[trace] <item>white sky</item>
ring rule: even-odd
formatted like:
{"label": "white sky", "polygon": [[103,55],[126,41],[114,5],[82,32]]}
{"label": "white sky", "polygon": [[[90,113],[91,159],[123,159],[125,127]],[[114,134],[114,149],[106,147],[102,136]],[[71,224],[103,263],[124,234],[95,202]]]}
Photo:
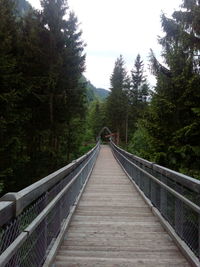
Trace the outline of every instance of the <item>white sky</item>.
{"label": "white sky", "polygon": [[[80,23],[80,27],[83,31],[82,39],[86,42],[87,46],[85,50],[87,55],[86,60],[86,71],[85,76],[91,81],[94,86],[109,89],[110,85],[110,77],[112,73],[116,59],[121,53],[126,61],[127,70],[132,70],[136,56],[139,52],[144,61],[146,72],[149,81],[152,86],[155,82],[154,77],[149,74],[148,69],[148,58],[150,47],[154,50],[155,54],[159,57],[161,52],[161,47],[157,41],[157,36],[162,35],[160,17],[162,11],[170,16],[174,10],[179,8],[182,1],[180,0],[106,0],[68,0],[69,8],[74,11],[77,16]],[[28,0],[36,9],[40,7],[39,0]]]}

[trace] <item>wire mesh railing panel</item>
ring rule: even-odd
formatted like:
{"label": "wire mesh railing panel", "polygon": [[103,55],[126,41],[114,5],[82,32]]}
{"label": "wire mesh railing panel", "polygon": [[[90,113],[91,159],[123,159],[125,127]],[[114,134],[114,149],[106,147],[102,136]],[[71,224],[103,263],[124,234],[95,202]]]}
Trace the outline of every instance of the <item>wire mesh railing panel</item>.
{"label": "wire mesh railing panel", "polygon": [[150,189],[151,183],[151,182],[149,178],[144,175],[144,190],[143,191],[145,195],[149,198],[150,198],[151,188]]}
{"label": "wire mesh railing panel", "polygon": [[183,228],[181,237],[195,254],[198,255],[199,247],[199,238],[200,234],[199,231],[199,217],[197,213],[193,211],[184,204],[183,205],[183,212],[184,210],[183,219],[183,223],[182,228]]}
{"label": "wire mesh railing panel", "polygon": [[42,221],[41,223],[35,230],[28,238],[20,248],[14,255],[6,265],[6,267],[24,266],[28,267],[32,266],[34,267],[41,266],[43,261],[43,254],[46,253],[46,243],[47,245],[46,238],[46,234],[47,232],[45,227],[46,223],[46,221]]}
{"label": "wire mesh railing panel", "polygon": [[166,211],[166,218],[170,224],[174,227],[175,227],[175,197],[169,192],[165,193],[167,194]]}
{"label": "wire mesh railing panel", "polygon": [[24,229],[37,217],[40,212],[44,209],[46,201],[46,196],[42,195],[34,204],[29,207],[21,214],[4,227],[3,226],[0,230],[0,254],[9,246]]}
{"label": "wire mesh railing panel", "polygon": [[142,166],[141,162],[138,162],[128,154],[124,152],[116,146],[111,143],[111,147],[114,154],[121,164],[126,171],[129,176],[136,184],[151,202],[160,212],[162,215],[168,222],[179,236],[188,246],[200,260],[200,208],[199,210],[200,197],[197,192],[193,191],[189,188],[161,173],[155,171],[146,166]]}
{"label": "wire mesh railing panel", "polygon": [[[29,207],[25,209],[25,211],[17,217],[15,218],[5,226],[0,229],[0,253],[2,253],[16,238],[38,215],[51,201],[61,190],[66,184],[70,182],[77,172],[78,171],[72,171],[72,172],[43,195]],[[80,167],[84,164],[81,164],[79,168],[80,170]]]}
{"label": "wire mesh railing panel", "polygon": [[58,211],[55,210],[49,214],[39,225],[34,231],[27,239],[21,247],[17,250],[15,254],[10,260],[7,264],[6,267],[15,267],[13,266],[28,267],[32,266],[35,267],[39,267],[43,264],[47,248],[50,244],[53,238],[56,237],[55,233],[56,233],[55,229],[56,228],[52,229],[52,225],[55,221],[56,219],[56,223],[58,223],[58,219],[57,215]]}

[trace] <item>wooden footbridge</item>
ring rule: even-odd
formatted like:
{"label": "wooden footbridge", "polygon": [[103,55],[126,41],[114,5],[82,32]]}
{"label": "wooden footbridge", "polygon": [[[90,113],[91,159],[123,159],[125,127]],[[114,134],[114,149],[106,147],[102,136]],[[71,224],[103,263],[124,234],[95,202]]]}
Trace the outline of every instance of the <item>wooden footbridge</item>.
{"label": "wooden footbridge", "polygon": [[95,148],[76,161],[25,189],[17,193],[9,193],[0,200],[0,224],[1,228],[0,235],[0,266],[43,266],[66,267],[81,266],[94,267],[99,266],[162,267],[178,267],[199,266],[200,250],[200,211],[199,202],[200,182],[194,179],[172,171],[132,155],[121,149],[111,142],[110,146],[97,144]]}

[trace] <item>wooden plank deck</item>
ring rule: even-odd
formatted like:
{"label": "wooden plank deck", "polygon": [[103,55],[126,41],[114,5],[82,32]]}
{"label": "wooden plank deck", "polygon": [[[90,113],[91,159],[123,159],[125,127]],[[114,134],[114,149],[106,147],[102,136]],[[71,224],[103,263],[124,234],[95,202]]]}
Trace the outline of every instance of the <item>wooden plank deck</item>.
{"label": "wooden plank deck", "polygon": [[114,158],[110,149],[108,146],[102,146],[101,150],[94,169],[67,231],[63,241],[59,249],[53,266],[57,267],[66,266],[74,267],[77,266],[94,267],[98,266],[149,267],[186,267],[190,266],[187,261],[175,245],[169,236],[162,227],[157,219],[152,213]]}

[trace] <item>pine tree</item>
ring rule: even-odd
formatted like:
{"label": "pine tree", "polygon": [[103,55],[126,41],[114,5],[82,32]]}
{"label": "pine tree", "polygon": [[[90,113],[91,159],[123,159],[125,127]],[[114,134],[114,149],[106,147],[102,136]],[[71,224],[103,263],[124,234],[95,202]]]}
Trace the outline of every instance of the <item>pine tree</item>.
{"label": "pine tree", "polygon": [[[67,20],[64,19],[65,12],[68,10],[67,1],[62,0],[54,1],[45,0],[40,2],[44,9],[43,13],[44,19],[44,24],[47,24],[49,29],[50,45],[51,52],[50,57],[49,78],[50,82],[48,87],[49,95],[49,113],[51,129],[51,136],[50,144],[52,148],[56,153],[59,153],[59,147],[62,151],[63,139],[67,150],[67,157],[68,161],[72,152],[78,145],[74,132],[77,131],[77,127],[81,127],[81,122],[83,118],[85,108],[84,105],[84,98],[85,90],[84,86],[80,81],[81,76],[84,69],[85,57],[83,54],[84,45],[80,38],[81,38],[81,33],[78,29],[78,23],[77,19],[73,13],[69,13],[69,16]],[[60,136],[65,136],[65,138],[60,138]]]}
{"label": "pine tree", "polygon": [[101,129],[107,125],[106,122],[106,117],[105,102],[101,102],[97,100],[92,103],[90,107],[88,119],[90,128],[92,129],[93,137],[93,138],[96,142],[96,139]]}
{"label": "pine tree", "polygon": [[128,102],[127,91],[129,83],[129,81],[126,70],[125,71],[124,61],[122,56],[121,56],[116,60],[113,72],[110,79],[111,83],[111,92],[109,96],[108,95],[107,106],[107,111],[110,124],[111,128],[114,132],[117,132],[122,140],[122,141],[125,140],[126,123],[127,119],[128,111]]}
{"label": "pine tree", "polygon": [[0,171],[0,180],[2,180],[4,185],[4,190],[6,190],[7,186],[14,184],[13,178],[14,176],[14,170],[23,163],[23,157],[20,158],[21,154],[21,149],[22,129],[20,123],[23,119],[20,115],[20,111],[18,107],[18,104],[21,98],[21,95],[19,90],[21,77],[17,64],[18,40],[18,26],[15,19],[15,5],[13,0],[0,0],[0,16],[1,20],[0,27],[0,94],[0,160],[1,164]]}
{"label": "pine tree", "polygon": [[131,72],[131,80],[129,94],[129,105],[130,103],[129,112],[129,126],[131,134],[135,131],[137,126],[136,125],[138,120],[142,117],[143,117],[145,110],[147,106],[147,100],[149,93],[149,87],[146,78],[144,74],[144,65],[139,54],[138,54],[135,60],[134,67]]}
{"label": "pine tree", "polygon": [[[85,109],[85,91],[84,84],[80,82],[85,65],[84,44],[81,39],[81,33],[78,29],[78,21],[73,13],[68,13],[64,19],[65,13],[68,9],[66,0],[42,1],[43,11],[37,11],[30,9],[28,13],[20,18],[12,0],[0,0],[0,14],[1,18],[0,29],[0,82],[1,86],[0,99],[0,110],[1,114],[0,129],[0,155],[1,159],[0,180],[4,185],[4,191],[16,191],[24,187],[57,169],[77,155],[83,135],[83,128]],[[23,0],[18,2],[24,4]]]}
{"label": "pine tree", "polygon": [[48,87],[50,82],[49,78],[50,62],[50,55],[51,53],[49,31],[44,26],[41,13],[36,11],[30,11],[23,19],[23,23],[21,27],[21,33],[19,61],[19,66],[23,79],[22,90],[23,88],[23,101],[21,101],[21,108],[27,115],[28,120],[26,122],[23,126],[25,132],[26,152],[30,160],[30,162],[25,171],[30,180],[25,182],[31,183],[35,180],[45,175],[54,169],[54,164],[49,160],[53,152],[52,146],[50,145],[51,127],[49,112],[49,92]]}
{"label": "pine tree", "polygon": [[157,83],[151,106],[151,112],[148,119],[148,128],[149,132],[154,139],[154,146],[156,151],[155,155],[155,159],[160,163],[188,174],[197,175],[200,158],[199,138],[200,134],[199,113],[200,89],[199,83],[200,79],[199,70],[199,59],[195,56],[199,54],[198,43],[198,37],[196,29],[198,29],[198,20],[194,14],[199,11],[199,4],[195,1],[184,1],[183,7],[187,9],[173,13],[173,19],[169,19],[162,15],[162,25],[165,32],[165,36],[159,40],[163,48],[163,55],[165,59],[166,67],[161,65],[152,53],[151,56],[152,69],[157,78]]}
{"label": "pine tree", "polygon": [[200,19],[199,15],[200,9],[200,2],[197,0],[183,0],[182,9],[178,11],[175,11],[172,16],[173,16],[174,21],[176,21],[176,25],[181,26],[184,45],[192,52],[194,56],[194,60],[199,60],[198,53],[200,49],[200,37],[199,39],[200,33]]}
{"label": "pine tree", "polygon": [[66,31],[64,31],[65,43],[66,48],[63,55],[64,60],[62,77],[60,77],[60,81],[63,77],[64,90],[66,98],[66,108],[65,115],[66,113],[67,135],[66,141],[67,151],[67,159],[69,160],[73,150],[77,150],[80,145],[82,141],[80,135],[75,138],[78,127],[82,129],[84,124],[86,108],[86,84],[82,80],[82,74],[85,69],[84,43],[81,39],[82,32],[78,28],[78,21],[74,13],[70,11],[69,16],[67,23]]}
{"label": "pine tree", "polygon": [[144,76],[144,65],[142,60],[141,59],[140,55],[138,54],[135,61],[134,67],[131,72],[132,80],[132,84],[130,92],[131,93],[132,103],[137,105],[138,102],[142,100],[141,90],[141,86],[146,82],[146,80]]}

